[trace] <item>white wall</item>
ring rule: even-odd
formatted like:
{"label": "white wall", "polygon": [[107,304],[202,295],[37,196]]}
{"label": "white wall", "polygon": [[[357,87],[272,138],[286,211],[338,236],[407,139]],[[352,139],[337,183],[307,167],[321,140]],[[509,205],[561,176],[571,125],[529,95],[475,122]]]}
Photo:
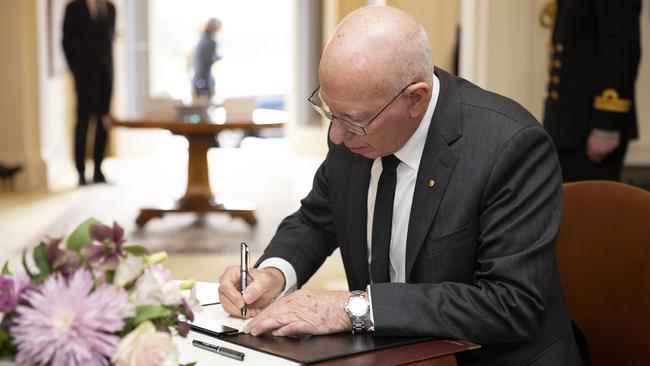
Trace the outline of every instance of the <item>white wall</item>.
{"label": "white wall", "polygon": [[643,5],[641,19],[642,34],[641,35],[641,42],[642,58],[636,88],[637,114],[640,131],[640,139],[630,144],[626,159],[626,165],[650,165],[650,104],[647,102],[650,101],[650,0],[643,0]]}
{"label": "white wall", "polygon": [[0,59],[0,109],[0,161],[13,164],[22,164],[25,170],[17,176],[16,188],[20,190],[42,187],[45,185],[45,168],[40,155],[38,69],[39,52],[37,48],[36,19],[36,0],[2,0],[0,4],[0,43],[3,55]]}

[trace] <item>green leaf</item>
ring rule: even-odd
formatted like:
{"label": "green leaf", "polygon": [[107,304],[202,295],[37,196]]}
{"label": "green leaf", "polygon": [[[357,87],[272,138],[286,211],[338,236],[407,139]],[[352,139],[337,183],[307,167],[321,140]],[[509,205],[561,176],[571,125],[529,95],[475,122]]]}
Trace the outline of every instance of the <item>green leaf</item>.
{"label": "green leaf", "polygon": [[30,270],[27,261],[27,254],[26,250],[24,250],[22,256],[22,263],[25,270],[25,271],[30,278],[32,280],[33,280],[35,276]]}
{"label": "green leaf", "polygon": [[83,246],[89,245],[92,243],[92,239],[90,235],[90,228],[94,225],[102,223],[92,217],[84,222],[78,227],[74,230],[72,234],[68,237],[67,244],[67,248],[76,252],[79,252]]}
{"label": "green leaf", "polygon": [[195,362],[185,363],[187,364],[182,364],[182,366],[195,366],[196,364],[196,360]]}
{"label": "green leaf", "polygon": [[36,265],[40,271],[38,275],[36,275],[34,279],[37,283],[43,281],[50,273],[51,269],[47,259],[48,246],[44,243],[41,243],[34,249],[33,254],[34,261]]}
{"label": "green leaf", "polygon": [[7,260],[4,265],[2,269],[2,275],[8,276],[12,276],[13,274],[9,268],[9,260]]}
{"label": "green leaf", "polygon": [[166,317],[172,315],[171,310],[163,306],[155,305],[145,305],[137,307],[136,311],[135,324],[136,326],[143,322],[147,320]]}
{"label": "green leaf", "polygon": [[1,343],[10,339],[10,336],[8,332],[1,328],[0,329],[0,343]]}
{"label": "green leaf", "polygon": [[127,246],[123,246],[123,250],[135,256],[143,256],[148,254],[149,253],[147,249],[141,246],[137,245],[131,245]]}
{"label": "green leaf", "polygon": [[115,275],[115,270],[107,270],[105,273],[105,279],[106,283],[111,284],[113,284]]}
{"label": "green leaf", "polygon": [[134,318],[127,318],[125,319],[124,320],[124,325],[123,329],[117,334],[122,338],[123,338],[135,328]]}

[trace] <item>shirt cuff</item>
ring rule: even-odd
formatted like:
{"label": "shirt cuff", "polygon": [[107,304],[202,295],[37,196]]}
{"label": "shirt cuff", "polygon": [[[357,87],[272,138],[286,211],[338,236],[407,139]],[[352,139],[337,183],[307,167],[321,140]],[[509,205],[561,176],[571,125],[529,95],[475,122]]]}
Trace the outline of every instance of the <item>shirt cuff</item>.
{"label": "shirt cuff", "polygon": [[273,257],[265,260],[257,267],[259,268],[274,267],[281,271],[284,276],[285,280],[285,285],[284,289],[278,296],[278,298],[286,295],[296,290],[297,284],[297,278],[295,270],[289,262],[284,259],[277,257]]}
{"label": "shirt cuff", "polygon": [[374,323],[375,325],[374,318],[372,307],[372,301],[371,290],[370,285],[368,285],[366,291],[369,303],[369,319],[372,324],[373,325],[368,328],[368,331],[373,331],[375,330]]}
{"label": "shirt cuff", "polygon": [[592,131],[595,134],[603,137],[612,138],[619,138],[620,136],[620,132],[618,131],[613,131],[596,128],[593,128]]}

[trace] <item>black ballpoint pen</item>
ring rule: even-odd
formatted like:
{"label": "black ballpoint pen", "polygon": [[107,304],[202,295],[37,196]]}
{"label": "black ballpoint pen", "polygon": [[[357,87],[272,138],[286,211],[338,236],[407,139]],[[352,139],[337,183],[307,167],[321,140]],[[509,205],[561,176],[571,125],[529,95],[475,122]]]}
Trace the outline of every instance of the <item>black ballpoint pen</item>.
{"label": "black ballpoint pen", "polygon": [[[247,277],[249,265],[249,250],[247,244],[242,242],[240,248],[240,266],[241,288],[241,292],[243,292],[247,286]],[[242,319],[246,319],[247,310],[245,302],[241,310]]]}
{"label": "black ballpoint pen", "polygon": [[192,343],[195,347],[201,348],[224,356],[242,361],[244,360],[245,354],[225,347],[221,347],[197,340],[193,340]]}

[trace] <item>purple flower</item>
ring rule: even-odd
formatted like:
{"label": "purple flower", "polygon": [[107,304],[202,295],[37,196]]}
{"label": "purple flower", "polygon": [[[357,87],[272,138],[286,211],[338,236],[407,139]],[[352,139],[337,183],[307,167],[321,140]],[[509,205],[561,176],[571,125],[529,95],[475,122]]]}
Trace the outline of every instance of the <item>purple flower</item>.
{"label": "purple flower", "polygon": [[113,228],[101,224],[93,225],[90,229],[90,233],[93,243],[85,246],[81,249],[81,253],[88,259],[93,266],[99,266],[108,269],[116,269],[120,262],[120,258],[124,256],[122,248],[125,241],[123,228],[114,222]]}
{"label": "purple flower", "polygon": [[114,353],[119,343],[119,337],[115,334],[124,328],[124,323],[122,318],[128,306],[126,291],[115,286],[102,285],[93,290],[94,282],[91,274],[85,270],[78,270],[67,278],[60,273],[56,273],[47,278],[39,287],[25,293],[24,298],[27,303],[16,308],[17,317],[12,331],[15,343],[19,350],[16,359],[19,364],[49,364],[53,366],[66,365],[107,365],[110,358]]}
{"label": "purple flower", "polygon": [[191,307],[185,298],[183,298],[182,303],[183,309],[187,315],[187,319],[191,321],[194,321],[194,313]]}
{"label": "purple flower", "polygon": [[6,313],[12,311],[16,306],[18,301],[18,297],[15,291],[14,280],[10,277],[2,275],[0,278],[0,313]]}
{"label": "purple flower", "polygon": [[68,250],[60,249],[61,238],[50,239],[47,254],[47,260],[53,270],[60,272],[66,276],[68,276],[79,268],[81,264],[79,256],[75,252]]}
{"label": "purple flower", "polygon": [[14,309],[20,301],[25,292],[31,287],[31,281],[29,277],[21,267],[11,276],[0,275],[0,313],[7,313],[13,311]]}

